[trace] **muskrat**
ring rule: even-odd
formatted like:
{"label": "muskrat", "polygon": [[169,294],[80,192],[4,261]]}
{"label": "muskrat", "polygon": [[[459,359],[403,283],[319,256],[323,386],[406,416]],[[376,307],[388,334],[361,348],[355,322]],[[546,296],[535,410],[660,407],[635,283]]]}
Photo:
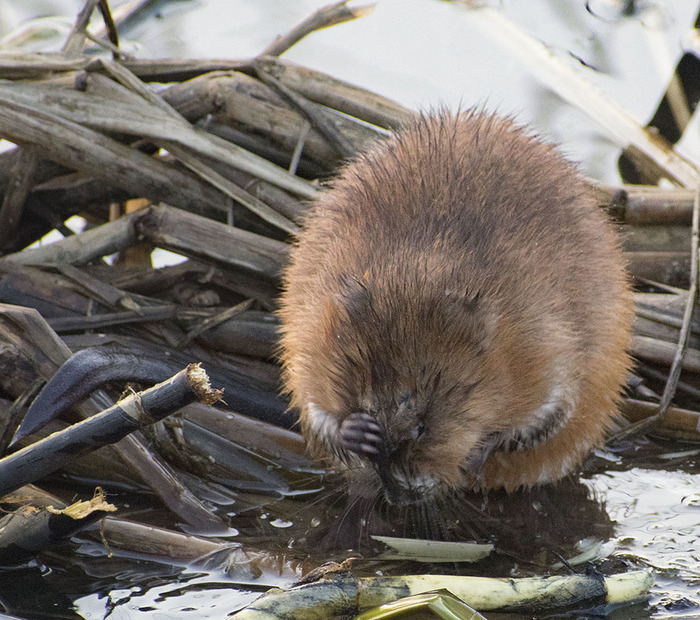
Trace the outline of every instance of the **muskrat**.
{"label": "muskrat", "polygon": [[509,120],[480,111],[452,114],[444,112],[423,116],[347,164],[327,191],[312,205],[285,274],[281,304],[283,373],[292,404],[299,409],[302,430],[312,450],[345,465],[354,487],[367,496],[381,491],[390,504],[409,505],[450,489],[515,489],[556,481],[575,469],[611,426],[630,362],[627,351],[632,315],[632,297],[615,233],[576,168],[549,146]]}

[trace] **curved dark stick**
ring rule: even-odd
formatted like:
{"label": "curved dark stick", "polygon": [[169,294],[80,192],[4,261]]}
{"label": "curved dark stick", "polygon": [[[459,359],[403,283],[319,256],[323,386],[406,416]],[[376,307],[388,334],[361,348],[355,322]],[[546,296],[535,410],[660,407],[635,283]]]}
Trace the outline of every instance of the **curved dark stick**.
{"label": "curved dark stick", "polygon": [[[34,432],[73,406],[100,386],[113,381],[137,381],[144,384],[155,384],[167,379],[182,368],[182,360],[164,359],[142,352],[137,353],[120,347],[103,346],[84,349],[76,353],[60,367],[47,383],[30,406],[13,439],[14,443]],[[225,389],[224,396],[228,408],[249,416],[287,428],[293,426],[296,421],[295,416],[285,415],[287,404],[279,395],[255,387],[253,379],[248,385],[216,372],[209,372],[212,384]]]}

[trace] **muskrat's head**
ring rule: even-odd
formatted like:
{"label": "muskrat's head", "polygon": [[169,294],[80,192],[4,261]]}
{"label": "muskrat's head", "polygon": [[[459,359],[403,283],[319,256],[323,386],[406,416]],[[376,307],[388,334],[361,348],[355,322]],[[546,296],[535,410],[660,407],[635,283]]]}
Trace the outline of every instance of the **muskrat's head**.
{"label": "muskrat's head", "polygon": [[[451,488],[477,486],[488,439],[501,430],[509,375],[503,362],[499,343],[504,336],[495,337],[498,315],[492,304],[473,291],[452,291],[449,287],[422,285],[420,292],[394,290],[392,282],[383,282],[381,287],[371,286],[371,272],[362,280],[352,278],[342,283],[340,295],[327,305],[327,316],[316,324],[316,349],[294,364],[295,379],[307,399],[300,404],[304,433],[311,447],[318,453],[330,453],[345,464],[354,493],[362,495],[382,494],[391,504],[406,505],[421,502]],[[499,324],[498,333],[505,333]]]}
{"label": "muskrat's head", "polygon": [[361,400],[347,395],[348,408],[333,408],[330,413],[314,402],[308,403],[304,422],[305,434],[311,446],[331,453],[345,464],[353,494],[371,496],[379,494],[392,504],[403,505],[419,503],[451,488],[465,486],[465,470],[481,451],[493,427],[483,415],[481,385],[486,379],[471,373],[465,378],[453,379],[446,375],[446,368],[434,367],[416,375],[429,383],[408,388],[409,381],[399,382],[391,393],[366,391]]}

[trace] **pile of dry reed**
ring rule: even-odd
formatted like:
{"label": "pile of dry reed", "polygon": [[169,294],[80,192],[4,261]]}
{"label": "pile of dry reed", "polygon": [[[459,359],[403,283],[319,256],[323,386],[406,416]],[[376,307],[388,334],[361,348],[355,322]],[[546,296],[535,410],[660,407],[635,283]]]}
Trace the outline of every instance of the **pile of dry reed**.
{"label": "pile of dry reed", "polygon": [[[131,379],[146,385],[159,376],[173,374],[191,362],[201,362],[231,409],[281,427],[294,425],[279,390],[274,309],[281,271],[307,205],[342,161],[412,117],[414,113],[392,101],[332,77],[280,59],[279,55],[310,31],[359,16],[341,3],[323,9],[254,58],[237,60],[139,60],[120,53],[115,23],[104,0],[89,0],[60,54],[0,54],[0,135],[17,146],[0,154],[0,408],[0,447],[4,452],[36,391],[76,351],[105,347],[144,362],[151,370],[143,370],[135,360]],[[663,191],[654,186],[595,186],[601,203],[621,224],[630,273],[639,290],[633,350],[643,382],[635,380],[623,409],[632,422],[658,412],[659,393],[666,389],[665,409],[676,389],[682,407],[672,406],[653,422],[656,432],[697,441],[700,401],[700,317],[693,307],[697,274],[697,199],[692,174],[666,151],[668,167],[659,169],[659,154],[646,150],[644,138],[628,142],[627,149],[648,173],[649,184],[663,174],[679,187]],[[281,494],[293,487],[294,475],[309,469],[298,435],[203,403],[185,406],[174,421],[144,435],[138,432],[86,458],[62,463],[63,471],[104,484],[149,488],[184,523],[197,530],[225,530],[225,524],[194,493],[181,472],[234,481]],[[188,538],[181,547],[174,538],[161,548],[151,532],[140,540],[130,524],[112,518],[102,532],[111,543],[191,558],[217,550],[219,543]],[[121,387],[73,405],[71,415],[48,423],[36,436],[45,435],[111,405]],[[189,259],[174,266],[153,268],[153,249],[169,250]],[[108,37],[98,40],[85,29],[96,6],[102,11]],[[61,241],[30,248],[52,229],[65,235]],[[95,41],[111,52],[111,59],[83,53]],[[76,215],[87,223],[78,235],[65,223]],[[35,488],[21,486],[15,497],[42,496]]]}

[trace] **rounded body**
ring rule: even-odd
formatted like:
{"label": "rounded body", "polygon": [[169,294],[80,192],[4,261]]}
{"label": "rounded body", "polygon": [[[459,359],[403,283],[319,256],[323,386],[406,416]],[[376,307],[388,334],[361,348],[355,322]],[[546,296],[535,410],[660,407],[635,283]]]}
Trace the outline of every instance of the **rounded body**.
{"label": "rounded body", "polygon": [[281,300],[282,350],[286,385],[301,416],[302,429],[312,449],[345,463],[360,487],[370,493],[382,490],[396,504],[413,503],[447,488],[516,488],[557,480],[575,468],[592,446],[600,443],[613,418],[629,364],[627,350],[632,314],[631,296],[615,234],[576,169],[555,151],[506,119],[474,111],[460,115],[440,114],[423,117],[347,165],[329,190],[312,207],[285,275],[285,291]]}

